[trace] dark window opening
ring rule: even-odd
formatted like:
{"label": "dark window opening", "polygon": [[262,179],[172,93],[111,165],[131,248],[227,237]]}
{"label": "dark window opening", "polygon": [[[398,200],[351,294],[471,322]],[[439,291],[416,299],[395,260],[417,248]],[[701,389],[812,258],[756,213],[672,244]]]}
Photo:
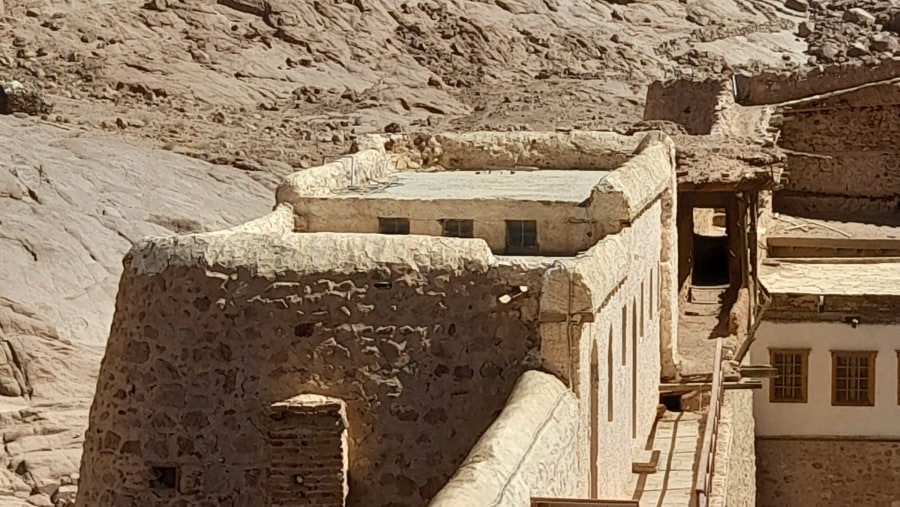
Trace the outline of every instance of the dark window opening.
{"label": "dark window opening", "polygon": [[728,285],[730,280],[729,271],[730,258],[729,247],[729,240],[724,226],[725,218],[717,210],[705,208],[696,208],[694,214],[692,284],[696,286],[721,286]]}
{"label": "dark window opening", "polygon": [[410,228],[409,219],[405,218],[386,218],[378,217],[379,225],[379,232],[382,234],[409,234]]}
{"label": "dark window opening", "polygon": [[151,467],[151,473],[150,486],[154,489],[175,489],[178,481],[178,471],[176,467],[166,466],[164,467]]}
{"label": "dark window opening", "polygon": [[682,398],[681,394],[662,394],[660,397],[660,403],[664,405],[668,411],[675,412],[682,412]]}
{"label": "dark window opening", "polygon": [[474,220],[466,220],[446,219],[441,221],[443,230],[441,234],[445,237],[468,238],[473,238]]}
{"label": "dark window opening", "polygon": [[507,254],[529,254],[536,253],[537,249],[537,240],[536,221],[507,221],[507,239],[506,237]]}
{"label": "dark window opening", "polygon": [[374,282],[373,285],[376,289],[383,290],[390,289],[392,286],[391,282],[379,281],[381,282]]}
{"label": "dark window opening", "polygon": [[312,336],[314,331],[315,325],[311,323],[304,323],[296,326],[294,330],[295,336],[300,337],[307,337]]}

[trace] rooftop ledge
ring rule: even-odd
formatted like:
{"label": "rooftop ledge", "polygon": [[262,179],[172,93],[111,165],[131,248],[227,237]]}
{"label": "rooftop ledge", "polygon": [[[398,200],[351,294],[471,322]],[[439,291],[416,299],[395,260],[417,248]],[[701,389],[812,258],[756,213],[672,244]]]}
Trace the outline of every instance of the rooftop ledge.
{"label": "rooftop ledge", "polygon": [[801,261],[789,259],[768,259],[760,268],[760,280],[771,294],[858,296],[900,296],[900,259],[847,259],[817,259],[809,261]]}
{"label": "rooftop ledge", "polygon": [[289,175],[277,190],[276,201],[294,206],[300,216],[313,201],[329,200],[386,201],[474,201],[555,203],[564,206],[586,206],[593,202],[597,207],[597,215],[615,231],[628,224],[662,194],[674,182],[675,145],[664,133],[653,131],[626,136],[610,132],[573,131],[569,132],[480,132],[433,135],[373,135],[361,139],[356,152],[329,163]]}

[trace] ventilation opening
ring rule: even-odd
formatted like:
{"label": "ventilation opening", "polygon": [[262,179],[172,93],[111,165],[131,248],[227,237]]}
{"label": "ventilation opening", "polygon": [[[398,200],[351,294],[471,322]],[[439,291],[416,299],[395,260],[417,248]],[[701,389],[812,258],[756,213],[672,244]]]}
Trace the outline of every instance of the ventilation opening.
{"label": "ventilation opening", "polygon": [[660,396],[660,403],[664,405],[668,411],[677,412],[682,412],[681,394],[664,394]]}
{"label": "ventilation opening", "polygon": [[162,467],[151,467],[151,474],[150,487],[154,489],[165,490],[175,489],[178,479],[178,471],[176,467],[166,466]]}
{"label": "ventilation opening", "polygon": [[296,326],[294,330],[295,336],[300,337],[308,337],[313,335],[314,330],[315,326],[311,323],[304,323]]}
{"label": "ventilation opening", "polygon": [[383,281],[381,282],[374,282],[373,285],[376,289],[383,290],[390,289],[392,286],[391,282],[387,282]]}

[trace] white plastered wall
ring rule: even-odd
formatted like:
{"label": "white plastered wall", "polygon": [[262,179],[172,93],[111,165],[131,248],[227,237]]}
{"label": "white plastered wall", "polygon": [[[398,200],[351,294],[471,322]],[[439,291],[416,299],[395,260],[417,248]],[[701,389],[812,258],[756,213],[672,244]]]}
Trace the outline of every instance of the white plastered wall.
{"label": "white plastered wall", "polygon": [[[619,283],[612,293],[595,291],[594,296],[594,321],[583,326],[579,350],[575,388],[581,404],[585,441],[591,443],[591,410],[597,410],[597,492],[600,499],[630,499],[632,492],[630,487],[633,450],[644,448],[655,418],[659,395],[660,363],[660,307],[658,299],[661,205],[657,201],[629,227],[607,241],[616,243],[615,248],[598,249],[596,258],[585,258],[576,269],[589,287],[595,287],[594,271],[609,271],[612,264],[623,270]],[[591,407],[591,362],[593,346],[597,347],[598,388],[597,407]],[[653,307],[650,307],[650,276],[653,276]],[[612,398],[608,397],[610,380],[612,384]]]}
{"label": "white plastered wall", "polygon": [[[754,393],[754,410],[757,436],[859,436],[889,438],[900,438],[900,406],[898,402],[898,366],[897,351],[900,347],[900,325],[860,325],[854,328],[850,324],[817,322],[763,322],[757,332],[757,338],[751,350],[751,361],[755,364],[769,364],[769,348],[810,348],[808,360],[808,403],[769,403],[769,380],[764,380],[764,388]],[[876,364],[875,407],[831,406],[832,368],[832,350],[877,351]]]}

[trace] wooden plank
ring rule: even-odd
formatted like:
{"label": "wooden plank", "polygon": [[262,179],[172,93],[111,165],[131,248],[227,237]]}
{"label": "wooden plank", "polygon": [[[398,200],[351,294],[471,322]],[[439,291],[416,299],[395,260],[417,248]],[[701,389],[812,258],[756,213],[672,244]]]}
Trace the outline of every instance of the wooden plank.
{"label": "wooden plank", "polygon": [[574,499],[552,498],[532,498],[531,507],[639,507],[639,502],[635,500],[611,500],[589,499]]}

